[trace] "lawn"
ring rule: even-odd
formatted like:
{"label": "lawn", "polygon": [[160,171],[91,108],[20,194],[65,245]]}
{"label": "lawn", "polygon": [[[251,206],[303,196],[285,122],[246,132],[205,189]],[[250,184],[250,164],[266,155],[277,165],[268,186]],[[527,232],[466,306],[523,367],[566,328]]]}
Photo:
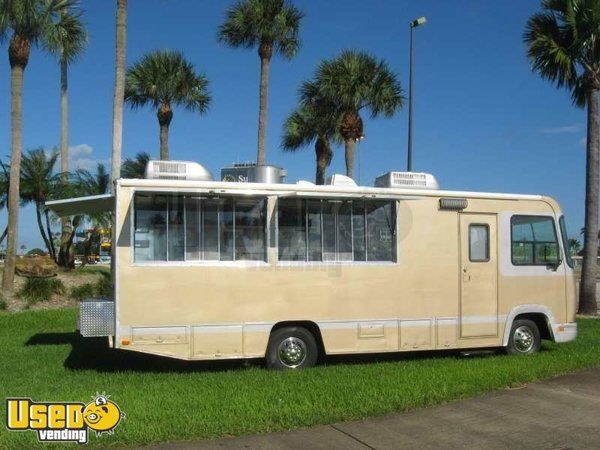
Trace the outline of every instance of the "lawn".
{"label": "lawn", "polygon": [[[76,309],[0,313],[0,401],[9,396],[26,396],[36,400],[89,401],[97,391],[108,393],[127,415],[112,436],[90,437],[90,443],[103,446],[193,439],[266,432],[360,418],[431,405],[585,368],[600,365],[600,320],[584,319],[579,321],[580,335],[576,342],[559,345],[545,342],[541,353],[531,357],[492,355],[466,357],[453,353],[436,353],[363,357],[358,359],[331,359],[319,367],[299,372],[276,372],[264,370],[259,363],[188,363],[107,349],[102,340],[83,340],[74,333]],[[9,432],[0,425],[0,447],[27,447],[36,442],[34,432]],[[5,410],[1,420],[6,423]]]}

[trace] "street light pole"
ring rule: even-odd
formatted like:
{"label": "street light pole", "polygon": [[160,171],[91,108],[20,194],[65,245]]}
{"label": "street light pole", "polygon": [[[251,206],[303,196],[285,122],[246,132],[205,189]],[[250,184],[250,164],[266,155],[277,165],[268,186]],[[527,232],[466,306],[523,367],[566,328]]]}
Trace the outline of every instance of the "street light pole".
{"label": "street light pole", "polygon": [[412,173],[412,133],[413,123],[412,125],[413,117],[413,54],[414,50],[413,37],[413,29],[426,23],[426,19],[424,16],[410,22],[410,58],[409,93],[409,114],[408,137],[407,162],[407,171]]}

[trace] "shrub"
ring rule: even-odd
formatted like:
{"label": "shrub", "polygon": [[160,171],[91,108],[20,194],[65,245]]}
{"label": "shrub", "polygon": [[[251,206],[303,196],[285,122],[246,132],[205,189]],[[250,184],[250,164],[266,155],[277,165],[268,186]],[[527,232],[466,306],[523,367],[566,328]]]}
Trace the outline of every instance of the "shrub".
{"label": "shrub", "polygon": [[1,295],[0,296],[0,310],[6,310],[7,308],[7,303]]}
{"label": "shrub", "polygon": [[114,292],[110,273],[100,272],[102,276],[95,284],[96,295],[100,297],[107,297],[111,298],[114,296]]}
{"label": "shrub", "polygon": [[69,296],[73,299],[81,301],[85,298],[94,297],[95,293],[95,286],[91,283],[85,283],[78,286],[72,287],[70,291]]}
{"label": "shrub", "polygon": [[46,301],[50,299],[53,294],[65,294],[65,287],[61,280],[54,278],[40,278],[34,277],[32,278],[27,278],[24,284],[17,294],[18,297],[24,300],[30,305],[42,301]]}

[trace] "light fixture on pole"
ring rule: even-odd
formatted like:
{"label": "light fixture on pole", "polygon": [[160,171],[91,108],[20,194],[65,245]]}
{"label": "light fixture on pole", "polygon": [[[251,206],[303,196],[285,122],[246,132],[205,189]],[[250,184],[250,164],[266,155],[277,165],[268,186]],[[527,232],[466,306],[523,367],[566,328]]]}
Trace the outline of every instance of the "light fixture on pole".
{"label": "light fixture on pole", "polygon": [[410,22],[410,67],[409,90],[409,114],[408,137],[407,162],[407,171],[412,172],[412,127],[413,105],[413,29],[426,23],[426,18],[422,16]]}

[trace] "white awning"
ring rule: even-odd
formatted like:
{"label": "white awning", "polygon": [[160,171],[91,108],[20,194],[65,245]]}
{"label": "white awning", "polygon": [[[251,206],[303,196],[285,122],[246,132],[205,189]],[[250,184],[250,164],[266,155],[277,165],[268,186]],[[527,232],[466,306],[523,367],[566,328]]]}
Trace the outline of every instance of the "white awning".
{"label": "white awning", "polygon": [[95,214],[105,212],[114,211],[115,201],[114,194],[102,194],[104,195],[99,195],[66,199],[45,202],[46,207],[58,216],[63,217],[84,214]]}

